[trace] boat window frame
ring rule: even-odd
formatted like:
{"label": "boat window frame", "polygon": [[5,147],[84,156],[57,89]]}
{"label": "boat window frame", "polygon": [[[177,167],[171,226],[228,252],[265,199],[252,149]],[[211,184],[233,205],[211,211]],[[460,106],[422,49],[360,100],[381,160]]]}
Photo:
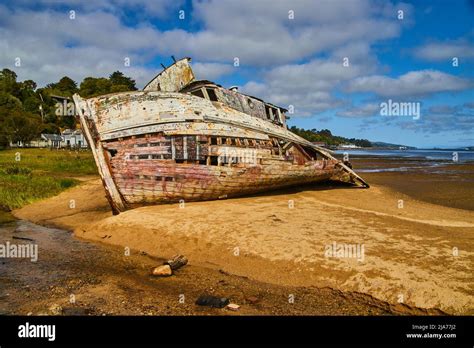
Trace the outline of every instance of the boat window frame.
{"label": "boat window frame", "polygon": [[[201,98],[206,99],[206,95],[208,94],[204,94],[203,89],[202,87],[191,91],[190,92],[191,95]],[[194,94],[195,92],[199,92],[203,95],[202,96]]]}
{"label": "boat window frame", "polygon": [[[207,99],[211,101],[211,102],[215,102],[219,101],[219,97],[218,99],[217,94],[215,88],[208,87],[204,87],[204,89],[208,97]],[[210,90],[215,98],[216,99],[212,99],[210,94],[209,93]]]}

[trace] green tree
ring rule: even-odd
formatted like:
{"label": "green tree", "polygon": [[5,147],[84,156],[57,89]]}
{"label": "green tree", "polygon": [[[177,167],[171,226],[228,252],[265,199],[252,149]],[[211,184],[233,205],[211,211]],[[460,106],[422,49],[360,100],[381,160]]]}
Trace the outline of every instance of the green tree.
{"label": "green tree", "polygon": [[19,96],[20,89],[16,80],[17,80],[17,76],[15,72],[11,70],[7,69],[3,69],[0,73],[0,91],[3,92],[10,94],[16,97],[20,97]]}
{"label": "green tree", "polygon": [[135,80],[131,79],[130,77],[126,77],[123,73],[119,71],[114,71],[109,77],[109,79],[112,85],[112,92],[133,91],[137,90]]}
{"label": "green tree", "polygon": [[6,132],[9,141],[16,142],[20,141],[27,144],[32,140],[36,138],[40,135],[41,127],[41,121],[37,115],[19,110],[13,110],[10,114],[5,120],[4,125]]}
{"label": "green tree", "polygon": [[67,76],[63,76],[57,83],[48,84],[47,86],[50,90],[56,92],[51,94],[57,94],[61,96],[70,97],[75,93],[79,92],[78,91],[77,83],[73,80]]}
{"label": "green tree", "polygon": [[110,93],[112,84],[108,79],[104,78],[100,78],[86,77],[80,85],[79,93],[81,96],[86,98]]}
{"label": "green tree", "polygon": [[3,91],[0,91],[0,115],[9,113],[11,111],[16,109],[20,109],[22,108],[22,104],[20,100],[12,95]]}

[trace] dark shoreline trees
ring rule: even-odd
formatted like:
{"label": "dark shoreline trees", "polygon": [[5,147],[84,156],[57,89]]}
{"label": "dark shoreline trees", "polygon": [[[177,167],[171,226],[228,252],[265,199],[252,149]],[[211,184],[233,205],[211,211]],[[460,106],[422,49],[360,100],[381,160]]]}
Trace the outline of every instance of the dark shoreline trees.
{"label": "dark shoreline trees", "polygon": [[357,146],[364,147],[371,147],[372,143],[368,140],[364,139],[348,138],[333,135],[329,129],[323,129],[319,131],[315,129],[308,130],[292,126],[289,130],[307,140],[313,142],[323,142],[330,146],[334,146],[342,144],[353,144]]}
{"label": "dark shoreline trees", "polygon": [[58,116],[56,112],[57,104],[56,96],[70,98],[74,93],[78,93],[85,97],[90,97],[110,93],[137,90],[135,81],[119,71],[115,71],[107,78],[86,77],[79,86],[76,82],[67,76],[62,77],[58,82],[51,83],[42,88],[37,88],[37,83],[31,80],[17,81],[17,74],[9,69],[2,69],[0,73],[0,148],[8,147],[11,142],[20,142],[27,144],[32,140],[39,137],[41,133],[59,133],[62,128],[75,128],[76,122],[75,117],[68,117]]}

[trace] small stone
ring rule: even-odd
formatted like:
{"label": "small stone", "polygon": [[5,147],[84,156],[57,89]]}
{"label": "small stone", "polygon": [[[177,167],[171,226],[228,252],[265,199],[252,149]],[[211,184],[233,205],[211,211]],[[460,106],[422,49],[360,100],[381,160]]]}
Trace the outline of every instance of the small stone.
{"label": "small stone", "polygon": [[226,298],[222,297],[222,298],[210,295],[202,295],[194,302],[198,305],[203,306],[208,306],[216,308],[222,308],[228,305],[230,301],[228,300],[230,299]]}
{"label": "small stone", "polygon": [[51,313],[53,315],[61,315],[63,310],[62,307],[57,304],[54,304],[49,307],[50,314]]}
{"label": "small stone", "polygon": [[231,304],[228,304],[226,308],[233,311],[238,311],[240,307],[239,305],[233,303],[229,303]]}
{"label": "small stone", "polygon": [[28,312],[27,315],[27,316],[31,316],[34,314],[32,312]]}
{"label": "small stone", "polygon": [[171,267],[168,265],[161,265],[163,266],[159,266],[153,269],[152,274],[155,276],[165,277],[170,276],[173,274]]}
{"label": "small stone", "polygon": [[84,316],[89,314],[90,310],[86,308],[78,307],[66,307],[64,308],[63,309],[63,315],[72,316]]}
{"label": "small stone", "polygon": [[257,303],[260,300],[256,297],[254,296],[250,296],[246,298],[247,301],[253,304]]}

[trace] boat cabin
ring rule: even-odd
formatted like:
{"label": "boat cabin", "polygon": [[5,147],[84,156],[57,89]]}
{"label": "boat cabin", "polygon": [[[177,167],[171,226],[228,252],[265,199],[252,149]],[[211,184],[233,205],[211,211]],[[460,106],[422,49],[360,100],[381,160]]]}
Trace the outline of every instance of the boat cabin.
{"label": "boat cabin", "polygon": [[285,114],[287,110],[281,107],[265,102],[261,99],[238,92],[238,87],[232,87],[227,89],[211,81],[205,80],[196,80],[190,65],[190,58],[184,58],[175,62],[171,66],[167,67],[145,86],[144,91],[157,91],[186,93],[215,102],[222,103],[229,107],[252,116],[265,120],[279,126],[286,128],[286,118]]}
{"label": "boat cabin", "polygon": [[220,102],[232,108],[255,117],[266,120],[280,126],[286,127],[286,125],[284,113],[288,110],[265,102],[261,99],[238,92],[236,87],[229,89],[224,88],[221,86],[210,81],[204,80],[199,80],[192,82],[179,91],[183,93],[189,93],[196,96],[207,99],[213,102]]}

